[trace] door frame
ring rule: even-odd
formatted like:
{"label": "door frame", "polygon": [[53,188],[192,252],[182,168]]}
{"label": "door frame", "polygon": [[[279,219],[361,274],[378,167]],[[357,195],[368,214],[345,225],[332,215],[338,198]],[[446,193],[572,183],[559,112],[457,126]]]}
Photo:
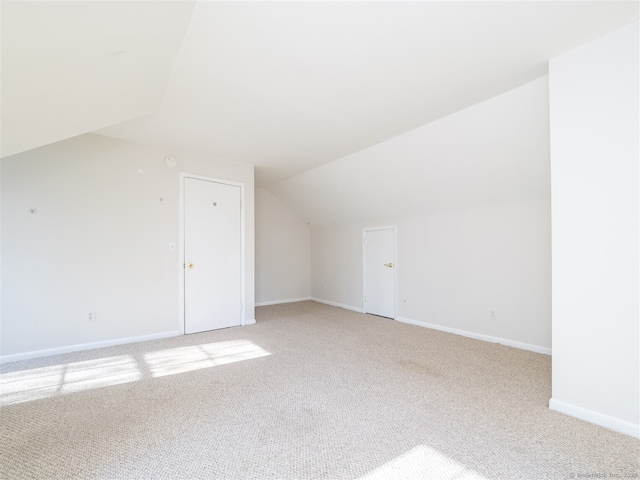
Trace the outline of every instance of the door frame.
{"label": "door frame", "polygon": [[237,182],[228,180],[188,173],[180,172],[179,177],[180,184],[179,193],[179,241],[178,258],[179,280],[179,331],[180,335],[185,335],[185,270],[184,266],[185,262],[185,228],[184,224],[185,208],[185,179],[191,179],[202,180],[232,186],[240,187],[241,210],[240,208],[241,217],[240,219],[241,225],[241,300],[242,304],[241,313],[241,326],[246,326],[246,320],[245,316],[246,308],[246,254],[245,215],[246,208],[245,197],[245,184],[241,182]]}
{"label": "door frame", "polygon": [[367,313],[366,303],[365,299],[366,293],[366,234],[367,232],[383,230],[393,230],[393,240],[394,244],[392,261],[394,270],[393,279],[393,308],[394,316],[393,320],[397,320],[398,316],[398,275],[397,260],[398,256],[397,233],[397,226],[393,225],[388,226],[372,227],[363,228],[362,237],[362,264],[363,268],[362,272],[363,276],[363,288],[362,297],[363,313]]}

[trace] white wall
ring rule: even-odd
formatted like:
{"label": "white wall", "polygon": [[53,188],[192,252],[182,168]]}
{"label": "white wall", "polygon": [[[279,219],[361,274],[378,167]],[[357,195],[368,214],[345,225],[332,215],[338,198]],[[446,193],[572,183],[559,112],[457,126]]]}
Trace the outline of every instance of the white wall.
{"label": "white wall", "polygon": [[[246,227],[246,320],[254,320],[254,198],[253,167],[224,161],[193,152],[164,149],[88,134],[2,159],[2,325],[1,352],[3,356],[131,337],[177,333],[179,326],[179,276],[180,272],[179,203],[179,173],[184,172],[245,183]],[[179,162],[176,168],[166,168],[164,157],[174,155]],[[87,323],[86,316],[89,311],[96,311],[97,321]],[[169,242],[176,242],[176,251],[169,251]],[[29,213],[29,208],[37,208],[36,216]]]}
{"label": "white wall", "polygon": [[363,307],[362,248],[362,223],[357,223],[344,226],[311,229],[311,294],[314,299],[330,302],[361,311]]}
{"label": "white wall", "polygon": [[[546,353],[551,348],[550,247],[550,207],[548,197],[437,213],[383,219],[344,226],[312,229],[312,297],[358,309],[363,309],[362,252],[362,227],[397,225],[397,292],[396,316],[403,320],[493,340],[500,339],[505,343]],[[490,310],[495,310],[495,318],[490,318]]]}
{"label": "white wall", "polygon": [[261,188],[256,188],[255,200],[256,240],[256,304],[280,303],[284,301],[306,299],[310,297],[310,228],[269,192]]}
{"label": "white wall", "polygon": [[398,300],[396,314],[400,319],[518,346],[549,353],[551,345],[551,299],[549,138],[547,77],[540,79],[365,150],[323,166],[269,188],[302,216],[322,227],[312,229],[312,297],[356,309],[363,308],[362,251],[362,227],[397,225]]}
{"label": "white wall", "polygon": [[552,174],[553,323],[553,397],[549,406],[566,413],[639,437],[640,410],[639,279],[639,97],[639,44],[638,21],[634,24],[550,61],[551,168]]}

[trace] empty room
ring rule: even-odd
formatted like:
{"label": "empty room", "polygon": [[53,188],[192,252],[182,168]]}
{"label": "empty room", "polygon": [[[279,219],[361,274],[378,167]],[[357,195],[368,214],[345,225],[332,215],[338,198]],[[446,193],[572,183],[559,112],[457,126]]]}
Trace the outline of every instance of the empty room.
{"label": "empty room", "polygon": [[640,478],[640,5],[638,1],[128,1],[3,0],[0,6],[1,38],[0,77],[0,479],[433,479],[454,480]]}

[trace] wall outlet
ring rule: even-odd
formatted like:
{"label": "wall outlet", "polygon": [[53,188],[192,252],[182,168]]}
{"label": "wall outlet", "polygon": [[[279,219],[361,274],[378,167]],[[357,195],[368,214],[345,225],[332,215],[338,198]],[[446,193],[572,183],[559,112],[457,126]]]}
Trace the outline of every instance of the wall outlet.
{"label": "wall outlet", "polygon": [[492,320],[495,320],[496,316],[495,310],[490,310],[489,314],[489,318]]}
{"label": "wall outlet", "polygon": [[91,311],[87,313],[87,321],[90,322],[95,322],[96,320],[96,315],[95,311]]}
{"label": "wall outlet", "polygon": [[175,242],[169,242],[169,251],[175,251],[176,247],[176,246]]}

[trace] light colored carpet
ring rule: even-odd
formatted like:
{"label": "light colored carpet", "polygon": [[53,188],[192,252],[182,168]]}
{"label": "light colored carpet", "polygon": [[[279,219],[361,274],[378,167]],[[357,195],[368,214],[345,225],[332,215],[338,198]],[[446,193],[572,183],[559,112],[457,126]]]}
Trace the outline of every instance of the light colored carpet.
{"label": "light colored carpet", "polygon": [[550,357],[474,340],[310,302],[257,308],[257,325],[14,363],[2,366],[0,465],[2,479],[94,478],[111,479],[375,479],[398,478],[443,479],[563,479],[599,475],[639,478],[639,441],[549,410]]}

